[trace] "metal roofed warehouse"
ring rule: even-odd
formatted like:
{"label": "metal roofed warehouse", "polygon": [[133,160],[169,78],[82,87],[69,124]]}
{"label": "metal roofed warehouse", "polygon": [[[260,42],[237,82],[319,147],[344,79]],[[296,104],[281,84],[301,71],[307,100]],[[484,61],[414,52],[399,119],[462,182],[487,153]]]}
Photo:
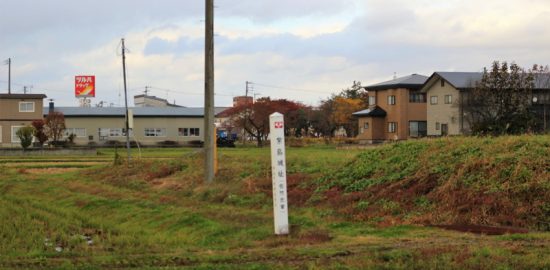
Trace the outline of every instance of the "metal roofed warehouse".
{"label": "metal roofed warehouse", "polygon": [[[185,144],[191,141],[203,141],[204,115],[204,108],[166,107],[136,107],[130,108],[134,114],[133,127],[131,134],[131,139],[138,142],[143,145],[154,145],[168,141],[180,144]],[[54,111],[63,113],[65,117],[66,129],[65,135],[75,134],[75,138],[74,142],[79,145],[93,144],[94,145],[102,145],[112,143],[115,141],[123,142],[125,139],[125,109],[118,107],[55,107]],[[48,115],[50,108],[45,107],[43,111],[44,116]],[[227,108],[216,108],[216,112],[220,112]]]}

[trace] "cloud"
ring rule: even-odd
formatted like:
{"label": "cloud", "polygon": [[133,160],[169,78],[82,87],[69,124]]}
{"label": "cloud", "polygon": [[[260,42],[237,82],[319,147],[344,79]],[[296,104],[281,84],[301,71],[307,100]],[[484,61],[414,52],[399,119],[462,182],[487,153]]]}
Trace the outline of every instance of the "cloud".
{"label": "cloud", "polygon": [[[303,92],[257,86],[256,91],[264,96],[283,97],[314,103],[358,80],[368,84],[390,79],[396,71],[398,76],[419,73],[428,75],[437,70],[476,71],[496,60],[515,61],[526,67],[536,63],[548,64],[550,35],[546,34],[550,18],[550,7],[546,0],[532,0],[521,2],[513,0],[454,0],[442,1],[420,0],[318,0],[314,1],[274,0],[217,0],[216,14],[216,103],[231,105],[231,95],[244,94],[244,81],[315,91]],[[140,92],[147,85],[156,87],[152,93],[188,106],[201,106],[203,86],[204,1],[188,0],[130,1],[4,0],[0,12],[0,58],[14,58],[13,79],[19,89],[23,85],[35,85],[34,91],[44,91],[63,105],[77,105],[72,95],[74,74],[96,74],[99,99],[118,103],[122,89],[122,68],[118,43],[125,36],[130,53],[127,59],[130,96]],[[7,72],[4,66],[0,66],[0,89],[7,88],[3,78]]]}
{"label": "cloud", "polygon": [[264,24],[291,18],[302,17],[323,17],[339,15],[351,14],[356,7],[358,1],[350,0],[324,0],[306,1],[286,0],[268,1],[246,0],[235,1],[229,0],[221,0],[216,2],[216,6],[220,7],[217,11],[221,16],[225,16],[247,18],[255,22]]}

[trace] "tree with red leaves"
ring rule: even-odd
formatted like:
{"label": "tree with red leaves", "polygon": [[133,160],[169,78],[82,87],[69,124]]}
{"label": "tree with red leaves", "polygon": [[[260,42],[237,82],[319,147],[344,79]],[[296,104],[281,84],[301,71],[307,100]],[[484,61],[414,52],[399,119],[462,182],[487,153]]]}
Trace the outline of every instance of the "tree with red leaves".
{"label": "tree with red leaves", "polygon": [[33,128],[34,126],[34,130],[33,134],[40,146],[41,148],[48,139],[48,137],[45,132],[45,121],[41,119],[37,119],[39,120],[34,120],[32,123]]}
{"label": "tree with red leaves", "polygon": [[253,103],[244,103],[225,111],[220,115],[230,117],[233,126],[243,129],[256,140],[258,147],[263,146],[263,142],[266,140],[269,133],[269,116],[273,113],[278,112],[284,115],[285,119],[285,134],[289,135],[292,133],[301,135],[304,128],[307,130],[307,119],[305,119],[307,107],[300,103],[291,101],[284,99],[272,100],[268,97],[259,99]]}
{"label": "tree with red leaves", "polygon": [[48,137],[52,139],[52,143],[55,144],[59,142],[59,141],[63,136],[64,130],[66,129],[65,122],[64,114],[60,112],[57,112],[53,111],[55,112],[50,112],[47,116],[45,120],[45,132],[48,136]]}

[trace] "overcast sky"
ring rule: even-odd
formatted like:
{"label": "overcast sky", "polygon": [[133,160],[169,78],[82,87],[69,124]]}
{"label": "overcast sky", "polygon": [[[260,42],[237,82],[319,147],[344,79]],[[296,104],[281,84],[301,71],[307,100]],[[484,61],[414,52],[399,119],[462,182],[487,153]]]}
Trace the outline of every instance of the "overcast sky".
{"label": "overcast sky", "polygon": [[[257,97],[287,98],[313,105],[357,81],[367,85],[391,79],[395,72],[399,77],[415,73],[429,76],[435,71],[479,71],[495,60],[514,61],[524,67],[550,63],[550,0],[544,0],[291,0],[217,0],[216,5],[216,106],[230,106],[233,96],[245,94],[245,81],[253,81]],[[74,96],[74,75],[96,75],[96,97],[93,102],[105,101],[116,105],[123,104],[122,66],[120,54],[120,40],[123,36],[130,51],[127,57],[129,97],[142,93],[146,86],[152,86],[152,94],[186,106],[203,107],[203,91],[204,1],[200,0],[0,0],[0,61],[12,57],[12,90],[22,92],[24,85],[33,86],[32,93],[45,93],[59,105],[74,106],[78,104]],[[0,64],[0,92],[7,92],[8,67]]]}

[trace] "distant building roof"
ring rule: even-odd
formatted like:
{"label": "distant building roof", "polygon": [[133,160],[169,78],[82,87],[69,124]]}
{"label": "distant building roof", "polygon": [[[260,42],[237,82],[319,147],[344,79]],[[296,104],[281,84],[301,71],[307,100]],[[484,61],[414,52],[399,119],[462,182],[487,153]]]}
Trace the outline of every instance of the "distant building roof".
{"label": "distant building roof", "polygon": [[434,75],[436,74],[440,76],[440,77],[444,79],[453,86],[458,89],[464,89],[471,88],[475,87],[476,82],[480,81],[482,79],[483,73],[479,72],[435,72]]}
{"label": "distant building roof", "polygon": [[377,106],[375,106],[368,109],[353,113],[352,116],[363,117],[367,116],[370,117],[384,117],[387,115],[386,111],[381,108]]}
{"label": "distant building roof", "polygon": [[[483,72],[434,72],[422,87],[421,91],[427,91],[433,84],[437,82],[440,77],[457,89],[462,90],[475,88],[477,82],[481,80],[483,76]],[[550,74],[536,74],[534,82],[534,89],[550,89]]]}
{"label": "distant building roof", "polygon": [[379,83],[364,87],[366,90],[371,91],[383,90],[401,88],[405,88],[415,90],[421,88],[428,78],[429,77],[417,74],[413,74],[408,76],[397,78],[392,80]]}
{"label": "distant building roof", "polygon": [[[172,107],[185,107],[174,104],[176,103],[172,104],[166,99],[160,98],[155,96],[151,96],[143,94],[139,95],[135,95],[134,98],[134,102],[136,105],[136,107],[162,107],[160,106],[155,106],[155,104],[148,104],[148,101],[153,100],[163,103],[163,106]],[[143,98],[143,102],[137,102],[137,100],[135,100],[140,98]]]}
{"label": "distant building roof", "polygon": [[46,95],[42,94],[0,94],[0,98],[3,99],[43,99],[47,97]]}
{"label": "distant building roof", "polygon": [[535,89],[539,89],[550,90],[550,74],[546,73],[547,74],[537,74],[535,77]]}

